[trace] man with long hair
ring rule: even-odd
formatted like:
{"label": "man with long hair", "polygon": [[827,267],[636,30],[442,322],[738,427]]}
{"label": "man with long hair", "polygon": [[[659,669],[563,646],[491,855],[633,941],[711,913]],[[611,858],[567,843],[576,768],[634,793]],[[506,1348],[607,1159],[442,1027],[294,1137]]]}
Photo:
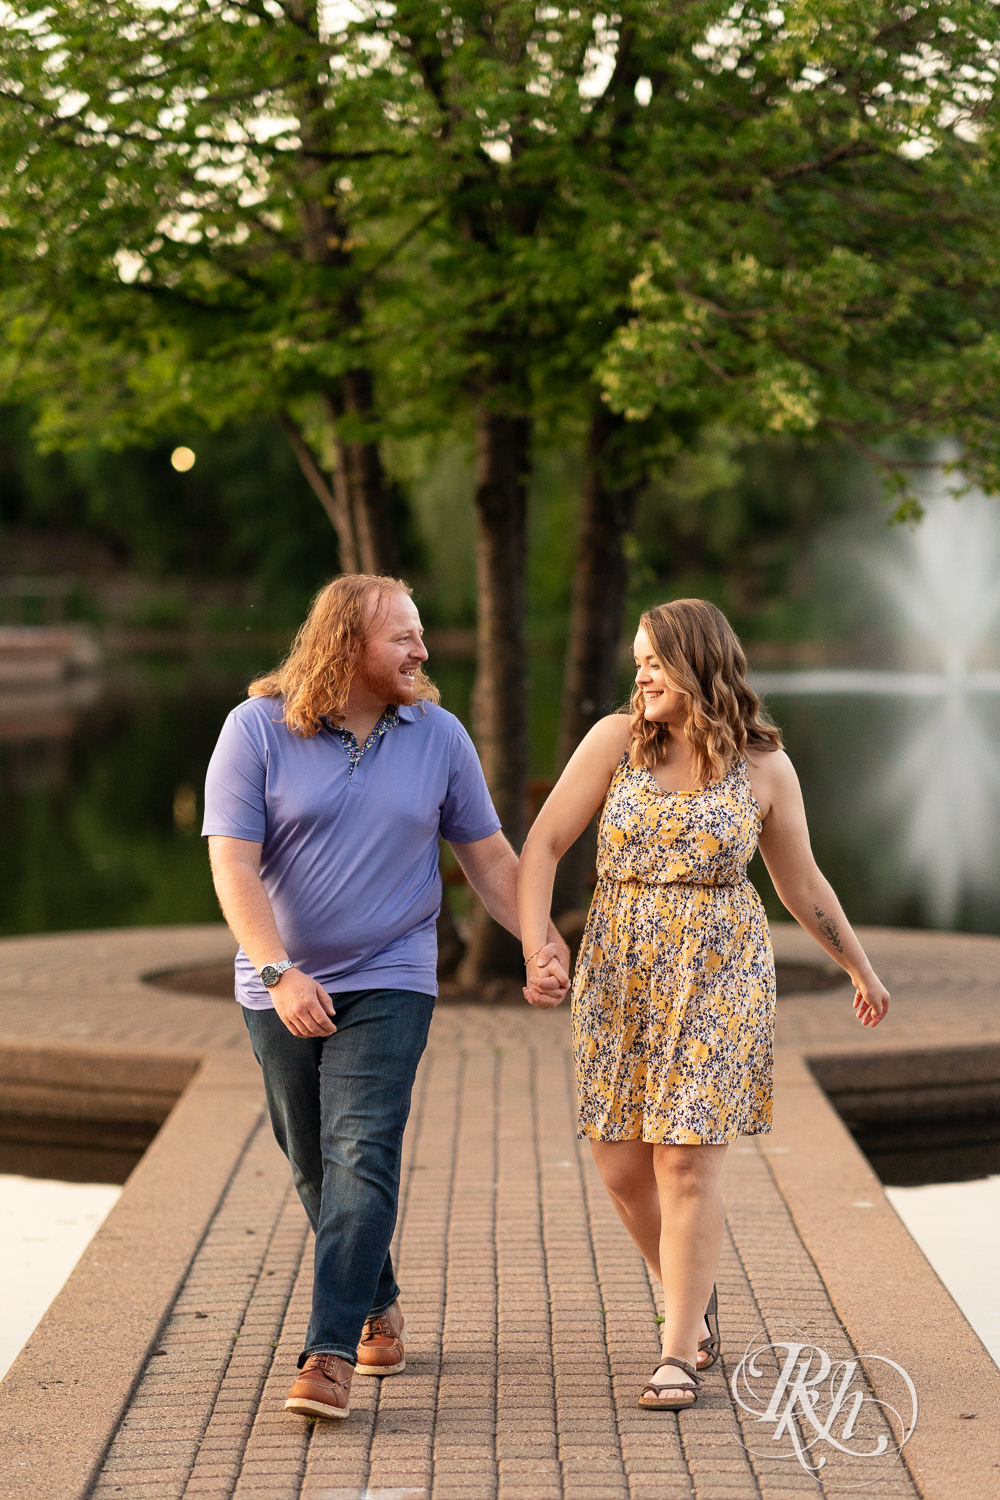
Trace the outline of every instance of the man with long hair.
{"label": "man with long hair", "polygon": [[[352,1374],[388,1376],[404,1369],[404,1322],[389,1248],[397,1213],[401,1146],[415,1071],[426,1042],[436,991],[436,922],[441,900],[437,840],[448,840],[471,885],[494,917],[516,935],[516,856],[502,833],[471,741],[422,669],[427,656],[418,612],[406,583],[372,575],[343,575],[321,589],[282,666],[251,683],[248,697],[226,720],[207,773],[205,827],[219,905],[238,942],[235,989],[263,1075],[271,1121],[316,1236],[311,1319],[286,1409],[327,1419],[347,1416]],[[553,996],[568,985],[568,952],[553,927],[545,952],[555,957]]]}

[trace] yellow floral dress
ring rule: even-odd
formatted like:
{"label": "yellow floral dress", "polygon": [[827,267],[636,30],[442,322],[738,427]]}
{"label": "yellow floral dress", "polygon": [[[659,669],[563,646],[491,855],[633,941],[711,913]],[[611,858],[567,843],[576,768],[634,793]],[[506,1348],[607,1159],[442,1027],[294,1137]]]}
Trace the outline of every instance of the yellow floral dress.
{"label": "yellow floral dress", "polygon": [[745,760],[737,758],[723,779],[694,792],[664,792],[648,768],[630,768],[626,755],[612,778],[599,826],[596,890],[579,952],[572,990],[572,1012],[579,1092],[579,1135],[590,1138],[681,1144],[723,1144],[739,1135],[769,1133],[771,1121],[775,986],[772,947],[762,904],[746,873],[762,825]]}

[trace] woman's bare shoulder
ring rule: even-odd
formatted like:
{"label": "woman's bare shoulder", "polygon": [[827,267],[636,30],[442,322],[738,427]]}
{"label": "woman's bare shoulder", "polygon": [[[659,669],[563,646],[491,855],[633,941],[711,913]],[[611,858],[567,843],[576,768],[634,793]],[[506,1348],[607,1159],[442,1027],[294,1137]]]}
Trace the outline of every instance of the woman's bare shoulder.
{"label": "woman's bare shoulder", "polygon": [[574,756],[574,760],[595,763],[609,764],[612,768],[617,765],[629,744],[630,736],[630,715],[623,713],[613,713],[603,717],[594,724],[580,743]]}
{"label": "woman's bare shoulder", "polygon": [[628,744],[630,737],[631,716],[624,712],[615,712],[605,716],[595,724],[589,734],[599,736],[602,743],[620,744],[623,750]]}
{"label": "woman's bare shoulder", "polygon": [[758,745],[746,747],[744,755],[751,769],[768,774],[780,776],[786,775],[790,772],[794,773],[791,761],[784,749]]}
{"label": "woman's bare shoulder", "polygon": [[798,786],[798,781],[792,762],[784,750],[758,746],[746,748],[745,757],[749,768],[751,788],[764,816],[768,814],[776,802],[785,805],[788,797]]}

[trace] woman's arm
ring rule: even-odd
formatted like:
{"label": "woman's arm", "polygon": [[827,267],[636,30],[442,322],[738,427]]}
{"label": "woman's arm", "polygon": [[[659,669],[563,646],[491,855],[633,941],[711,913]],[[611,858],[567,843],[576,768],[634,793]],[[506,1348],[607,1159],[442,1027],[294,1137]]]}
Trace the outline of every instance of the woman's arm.
{"label": "woman's arm", "polygon": [[764,816],[759,848],[779,899],[795,919],[851,978],[855,986],[854,1009],[863,1025],[877,1025],[887,1012],[889,997],[846,918],[836,894],[819,869],[811,849],[804,806],[799,783],[792,764],[783,750],[753,755],[751,763],[752,783]]}
{"label": "woman's arm", "polygon": [[554,874],[559,859],[586,828],[600,807],[629,739],[629,720],[625,714],[613,714],[599,721],[580,743],[540,811],[525,841],[518,869],[517,897],[523,951],[526,959],[529,996],[535,1004],[558,1003],[540,996],[536,982],[553,958],[545,949],[549,930]]}

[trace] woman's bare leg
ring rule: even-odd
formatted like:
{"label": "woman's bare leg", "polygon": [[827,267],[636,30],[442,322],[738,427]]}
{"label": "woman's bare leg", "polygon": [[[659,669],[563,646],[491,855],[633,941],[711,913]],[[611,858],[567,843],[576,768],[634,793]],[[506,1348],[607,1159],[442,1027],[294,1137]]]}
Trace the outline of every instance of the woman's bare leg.
{"label": "woman's bare leg", "polygon": [[659,1257],[661,1227],[660,1220],[660,1199],[653,1161],[654,1146],[640,1140],[632,1140],[612,1142],[590,1139],[591,1151],[604,1185],[620,1218],[656,1279],[661,1281]]}
{"label": "woman's bare leg", "polygon": [[[661,1191],[654,1163],[654,1153],[663,1150],[724,1150],[724,1148],[663,1148],[638,1140],[608,1142],[591,1139],[590,1144],[594,1160],[617,1213],[656,1279],[662,1284],[661,1267]],[[702,1316],[696,1341],[708,1336],[710,1331]],[[707,1305],[718,1255],[717,1249],[712,1263],[713,1271],[702,1307]],[[704,1363],[710,1357],[704,1352],[696,1363]],[[681,1354],[680,1348],[672,1348],[666,1352]]]}
{"label": "woman's bare leg", "polygon": [[[653,1165],[659,1193],[661,1225],[659,1259],[664,1290],[664,1315],[661,1350],[696,1365],[698,1344],[704,1326],[703,1315],[715,1279],[722,1241],[724,1213],[719,1181],[727,1147],[703,1145],[657,1145],[653,1148]],[[653,1378],[662,1382],[687,1379],[676,1367],[664,1365]]]}

